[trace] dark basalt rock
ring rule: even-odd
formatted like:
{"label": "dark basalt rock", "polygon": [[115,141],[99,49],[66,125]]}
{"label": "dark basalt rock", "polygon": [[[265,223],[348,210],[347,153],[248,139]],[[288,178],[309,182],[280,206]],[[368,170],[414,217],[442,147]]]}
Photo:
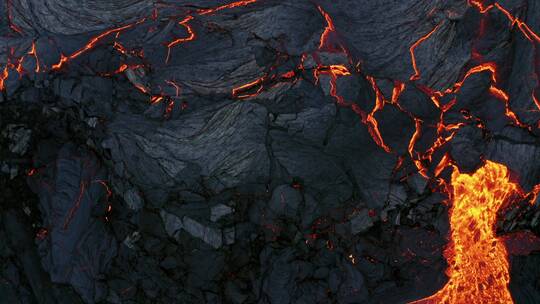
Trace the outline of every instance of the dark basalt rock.
{"label": "dark basalt rock", "polygon": [[[12,303],[406,303],[434,293],[446,283],[444,248],[448,242],[450,197],[444,192],[454,164],[463,173],[472,173],[489,160],[504,164],[526,193],[540,183],[539,143],[540,99],[540,2],[523,0],[494,2],[455,0],[440,1],[252,0],[237,1],[141,0],[99,1],[9,0],[0,4],[0,82],[0,302]],[[512,267],[510,289],[516,303],[540,303],[535,238],[519,241],[531,250],[509,253]],[[540,210],[533,193],[498,213],[497,233],[511,237],[515,231],[531,230],[531,235],[540,233]]]}

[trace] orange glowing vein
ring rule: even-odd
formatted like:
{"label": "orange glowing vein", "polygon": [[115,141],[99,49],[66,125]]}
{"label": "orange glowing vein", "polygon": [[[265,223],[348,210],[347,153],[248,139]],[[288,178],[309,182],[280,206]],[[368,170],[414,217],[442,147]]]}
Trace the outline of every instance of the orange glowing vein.
{"label": "orange glowing vein", "polygon": [[28,55],[30,55],[34,57],[36,61],[36,65],[35,72],[38,73],[40,72],[40,65],[39,58],[37,54],[35,41],[33,42],[32,43],[31,49],[28,53]]}
{"label": "orange glowing vein", "polygon": [[322,34],[321,35],[320,40],[319,49],[323,49],[325,46],[327,41],[330,34],[335,32],[335,27],[333,23],[333,21],[329,14],[325,11],[323,10],[321,6],[317,6],[320,12],[323,16],[327,24]]}
{"label": "orange glowing vein", "polygon": [[370,83],[375,93],[375,105],[371,112],[367,116],[366,121],[368,125],[368,130],[372,137],[379,146],[388,153],[392,152],[391,148],[385,144],[384,140],[381,135],[378,126],[378,122],[374,115],[379,111],[383,109],[385,102],[386,102],[382,93],[378,87],[375,78],[369,76],[365,77]]}
{"label": "orange glowing vein", "polygon": [[144,22],[146,18],[144,18],[136,22],[119,27],[108,30],[96,36],[91,39],[80,49],[68,56],[61,54],[59,62],[51,66],[52,70],[57,70],[63,67],[63,65],[69,61],[74,59],[94,48],[101,40],[114,33],[117,33],[133,27]]}
{"label": "orange glowing vein", "polygon": [[533,101],[538,109],[540,110],[540,100],[536,97],[535,93],[537,92],[533,91],[532,96]]}
{"label": "orange glowing vein", "polygon": [[[170,49],[175,46],[186,42],[196,40],[196,34],[192,27],[188,23],[194,19],[193,15],[187,15],[184,19],[178,22],[178,24],[185,28],[188,34],[187,37],[175,39],[167,44],[168,52],[166,62],[168,62],[170,55]],[[219,6],[214,8],[202,9],[197,10],[197,14],[201,16],[215,13],[222,10],[229,9],[246,6],[253,3],[257,2],[259,0],[248,0],[246,1],[238,1],[230,3],[225,5]]]}
{"label": "orange glowing vein", "polygon": [[[341,76],[348,76],[351,74],[344,65],[331,65],[328,67],[319,65],[314,72],[314,76],[317,82],[319,73],[330,74],[330,95],[335,98],[337,104],[343,106],[349,106],[360,118],[362,123],[366,125],[371,136],[375,143],[385,151],[391,153],[391,148],[385,144],[384,140],[379,130],[378,123],[374,115],[383,108],[386,101],[383,95],[377,86],[375,78],[367,76],[367,79],[370,83],[375,94],[375,105],[371,112],[367,113],[361,109],[354,103],[347,103],[342,96],[337,93],[337,78]],[[320,38],[319,51],[324,50],[334,52],[342,52],[350,59],[347,49],[339,42],[339,49],[332,48],[329,42],[331,35],[336,35],[336,29],[333,21],[331,17],[321,6],[317,6],[320,13],[325,19],[326,25]],[[396,92],[396,97],[402,92]],[[400,86],[402,91],[405,88]]]}
{"label": "orange glowing vein", "polygon": [[[483,7],[482,1],[478,0],[470,0],[469,5],[473,6],[479,9],[480,13],[484,14],[489,11],[493,8],[497,8],[501,12],[510,20],[512,26],[515,26],[517,24],[518,29],[519,29],[528,41],[535,43],[540,43],[540,35],[533,31],[526,23],[515,17],[506,9],[497,2],[486,7]],[[538,100],[534,95],[533,91],[533,100],[538,109],[540,109],[540,103],[539,105]],[[517,120],[517,117],[514,119]]]}
{"label": "orange glowing vein", "polygon": [[202,9],[201,9],[197,11],[199,15],[205,15],[214,13],[223,10],[228,9],[245,6],[252,4],[258,1],[259,0],[245,0],[243,1],[237,1],[224,5],[219,6],[214,8]]}
{"label": "orange glowing vein", "polygon": [[511,22],[512,26],[517,25],[519,29],[529,41],[533,42],[536,41],[536,43],[540,43],[540,35],[539,35],[532,30],[526,23],[515,17],[506,9],[499,4],[500,3],[495,3],[494,6],[495,7],[505,15]]}
{"label": "orange glowing vein", "polygon": [[439,23],[436,27],[433,28],[430,32],[423,36],[414,43],[412,45],[409,49],[410,54],[414,73],[410,78],[411,82],[412,81],[420,79],[420,72],[418,68],[416,59],[415,55],[415,51],[418,46],[425,41],[431,37],[438,29],[442,24],[443,23]]}
{"label": "orange glowing vein", "polygon": [[480,12],[480,13],[484,14],[490,11],[491,9],[496,8],[506,16],[511,22],[512,26],[517,25],[519,29],[529,41],[533,42],[540,43],[540,35],[533,31],[527,24],[511,14],[507,9],[502,6],[497,2],[488,6],[484,7],[483,1],[479,0],[469,0],[468,3],[469,5],[477,8]]}

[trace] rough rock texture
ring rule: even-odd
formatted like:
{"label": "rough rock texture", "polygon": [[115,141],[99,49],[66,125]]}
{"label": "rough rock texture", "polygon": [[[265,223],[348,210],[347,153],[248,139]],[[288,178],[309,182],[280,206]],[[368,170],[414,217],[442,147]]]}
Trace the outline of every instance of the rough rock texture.
{"label": "rough rock texture", "polygon": [[[471,1],[462,0],[352,1],[344,0],[144,1],[7,0],[0,4],[0,54],[0,303],[22,303],[405,303],[434,294],[446,283],[444,249],[449,240],[449,182],[452,169],[471,174],[490,160],[506,165],[528,196],[498,211],[497,231],[509,241],[511,268],[510,289],[516,303],[540,303],[538,260],[540,221],[539,187],[540,181],[540,2],[531,0]],[[528,238],[516,237],[518,231],[531,231]]]}

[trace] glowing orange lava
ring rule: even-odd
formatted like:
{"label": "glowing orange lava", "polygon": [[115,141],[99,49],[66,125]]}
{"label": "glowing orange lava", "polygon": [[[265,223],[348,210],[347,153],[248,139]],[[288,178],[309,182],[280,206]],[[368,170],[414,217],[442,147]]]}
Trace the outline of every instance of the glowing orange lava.
{"label": "glowing orange lava", "polygon": [[461,304],[490,303],[514,303],[507,285],[510,281],[509,266],[506,249],[503,241],[498,239],[495,233],[495,228],[497,212],[501,207],[511,203],[513,199],[524,199],[525,195],[517,184],[510,180],[508,169],[503,165],[489,161],[473,174],[460,173],[456,166],[451,177],[451,196],[452,204],[449,211],[450,223],[450,241],[444,253],[449,265],[446,273],[449,279],[446,285],[435,294],[427,298],[412,303],[449,303]]}

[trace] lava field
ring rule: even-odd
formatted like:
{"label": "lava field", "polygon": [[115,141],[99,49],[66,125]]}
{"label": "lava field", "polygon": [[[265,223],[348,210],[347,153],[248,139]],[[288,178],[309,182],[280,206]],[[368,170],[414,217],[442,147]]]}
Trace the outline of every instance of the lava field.
{"label": "lava field", "polygon": [[356,304],[445,303],[449,304],[540,303],[540,0],[208,0],[0,0],[0,304],[52,303],[119,304],[149,303],[212,304]]}

